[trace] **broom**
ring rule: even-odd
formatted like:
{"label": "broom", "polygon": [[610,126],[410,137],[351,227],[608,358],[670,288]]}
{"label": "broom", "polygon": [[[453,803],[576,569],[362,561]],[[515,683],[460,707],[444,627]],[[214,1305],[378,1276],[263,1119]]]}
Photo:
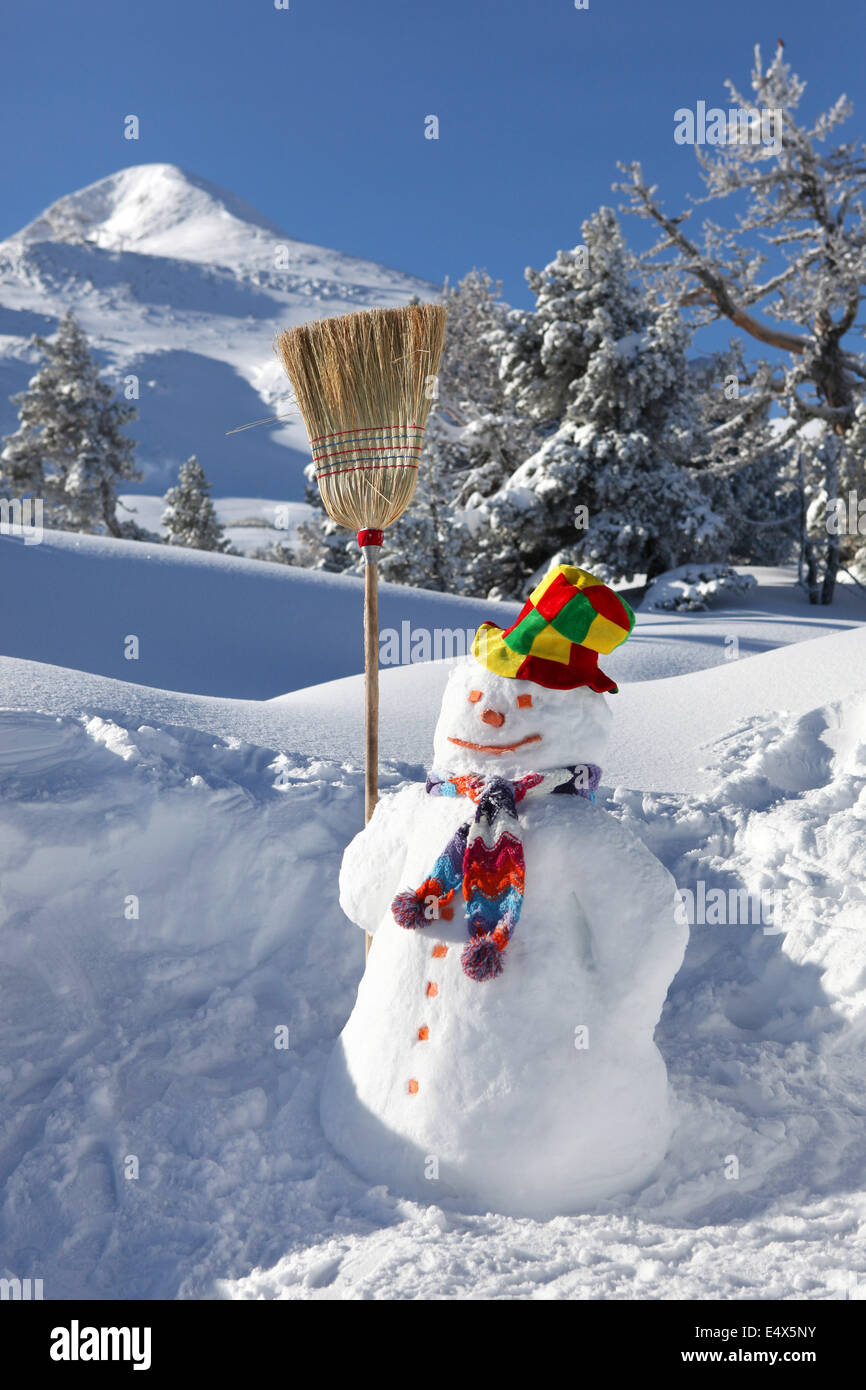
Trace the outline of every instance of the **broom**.
{"label": "broom", "polygon": [[[444,343],[446,310],[435,304],[415,304],[393,309],[374,309],[309,323],[278,334],[275,348],[292,385],[310,439],[317,482],[324,507],[335,523],[356,531],[365,562],[364,633],[365,687],[365,822],[370,820],[378,798],[378,553],[385,528],[398,519],[409,505],[416,485],[422,441]],[[372,939],[366,934],[366,954]]]}

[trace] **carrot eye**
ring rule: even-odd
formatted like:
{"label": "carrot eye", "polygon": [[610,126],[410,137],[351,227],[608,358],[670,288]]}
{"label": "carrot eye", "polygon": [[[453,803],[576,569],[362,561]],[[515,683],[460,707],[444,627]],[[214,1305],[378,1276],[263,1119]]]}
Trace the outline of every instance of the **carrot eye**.
{"label": "carrot eye", "polygon": [[517,703],[518,707],[524,708],[532,706],[532,696],[528,694],[522,694],[517,696]]}
{"label": "carrot eye", "polygon": [[468,699],[470,703],[476,703],[482,699],[482,692],[478,690],[473,690],[469,692]]}

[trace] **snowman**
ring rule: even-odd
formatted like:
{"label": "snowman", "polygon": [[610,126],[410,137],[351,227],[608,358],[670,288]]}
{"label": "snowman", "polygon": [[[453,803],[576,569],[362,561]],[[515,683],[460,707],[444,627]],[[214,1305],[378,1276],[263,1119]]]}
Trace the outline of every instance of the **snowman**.
{"label": "snowman", "polygon": [[427,780],[380,800],[368,825],[345,850],[340,877],[340,902],[349,918],[374,938],[353,1011],[327,1064],[321,1099],[322,1126],[336,1149],[367,1179],[422,1201],[457,1198],[471,1209],[540,1218],[576,1212],[646,1184],[664,1157],[671,1131],[666,1070],[652,1037],[668,987],[682,960],[687,930],[676,918],[674,881],[643,843],[594,803],[612,716],[605,697],[618,689],[597,664],[630,634],[635,614],[607,585],[578,567],[558,565],[539,583],[510,629],[483,623],[468,656],[453,666],[434,736],[434,768]]}

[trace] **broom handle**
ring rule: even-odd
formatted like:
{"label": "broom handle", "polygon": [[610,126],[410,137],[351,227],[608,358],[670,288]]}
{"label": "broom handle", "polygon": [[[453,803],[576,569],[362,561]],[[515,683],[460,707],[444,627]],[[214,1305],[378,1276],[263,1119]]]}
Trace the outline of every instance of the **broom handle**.
{"label": "broom handle", "polygon": [[[365,823],[369,822],[378,800],[378,723],[379,717],[378,624],[378,546],[370,545],[365,547],[364,655],[365,663]],[[371,933],[365,933],[365,962],[369,954],[372,938]]]}

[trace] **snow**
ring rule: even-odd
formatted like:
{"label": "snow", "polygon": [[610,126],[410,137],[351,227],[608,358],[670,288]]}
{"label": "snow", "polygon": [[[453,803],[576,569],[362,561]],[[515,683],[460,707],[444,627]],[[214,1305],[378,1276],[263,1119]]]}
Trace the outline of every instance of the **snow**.
{"label": "snow", "polygon": [[[293,238],[232,194],[169,164],[138,164],[62,198],[0,247],[0,436],[13,432],[18,416],[7,396],[26,387],[38,355],[28,342],[30,334],[52,335],[63,312],[72,308],[115,387],[124,389],[130,373],[138,377],[140,418],[129,430],[139,440],[138,461],[145,473],[140,491],[161,494],[176,481],[178,465],[197,454],[217,496],[247,493],[301,500],[309,451],[305,428],[290,400],[285,375],[270,347],[277,331],[309,319],[379,305],[386,307],[406,302],[414,293],[429,300],[438,290],[416,277]],[[230,429],[274,414],[286,420],[227,436]]]}
{"label": "snow", "polygon": [[619,358],[630,358],[645,350],[650,346],[651,340],[646,330],[636,332],[629,332],[614,341],[614,351]]}
{"label": "snow", "polygon": [[[257,498],[230,497],[214,499],[216,514],[233,549],[241,554],[252,556],[258,551],[280,543],[290,548],[295,540],[298,526],[310,520],[314,509],[309,503]],[[121,494],[120,499],[120,520],[133,519],[140,526],[156,535],[165,536],[166,530],[162,523],[165,507],[164,497],[136,494]]]}
{"label": "snow", "polygon": [[227,248],[227,260],[239,242],[242,254],[251,233],[280,237],[280,229],[234,196],[169,164],[132,166],[59,200],[18,234],[22,242],[62,241],[83,242],[109,250],[168,256],[206,262],[214,243]]}
{"label": "snow", "polygon": [[[866,1297],[862,1127],[866,634],[862,595],[846,584],[832,609],[809,608],[786,573],[752,568],[758,587],[702,614],[639,614],[635,635],[604,663],[622,688],[609,702],[614,724],[598,807],[662,861],[679,887],[778,892],[777,929],[760,922],[696,923],[655,1034],[670,1080],[675,1131],[660,1170],[642,1190],[551,1221],[480,1213],[445,1195],[410,1200],[361,1177],[327,1143],[317,1113],[326,1060],[351,1011],[363,966],[363,939],[337,905],[338,866],[363,817],[357,581],[239,559],[53,533],[38,547],[0,538],[4,590],[16,597],[0,660],[0,1069],[1,1275],[45,1278],[45,1297],[841,1299]],[[449,662],[383,669],[382,788],[386,795],[423,776]],[[389,616],[462,627],[515,609],[399,590]],[[115,656],[125,634],[143,631],[139,663]]]}
{"label": "snow", "polygon": [[[16,621],[5,634],[4,653],[154,686],[207,695],[262,700],[290,690],[357,671],[361,657],[362,579],[170,546],[47,530],[38,546],[14,536],[0,536],[0,563],[5,582],[16,595]],[[476,628],[490,610],[509,616],[515,608],[382,584],[380,627],[399,630],[404,621],[425,630]],[[139,657],[128,659],[126,638],[138,637]]]}
{"label": "snow", "polygon": [[[811,607],[793,585],[792,571],[749,568],[759,581],[758,589],[728,598],[724,607],[686,615],[638,612],[635,628],[628,642],[603,659],[604,668],[619,684],[619,693],[609,699],[616,727],[604,774],[613,781],[644,790],[703,791],[710,745],[746,718],[784,708],[799,713],[862,688],[866,681],[866,633],[861,625],[866,606],[856,590],[841,588],[838,602],[829,609]],[[429,666],[411,665],[381,674],[381,746],[407,762],[424,763],[448,672],[447,662]],[[323,710],[329,711],[324,746],[332,757],[361,759],[363,747],[362,678],[355,676],[312,689],[301,689],[273,701],[291,721],[292,735],[303,747],[316,738]],[[799,643],[809,642],[810,659],[805,667]]]}
{"label": "snow", "polygon": [[643,607],[649,610],[702,611],[723,593],[745,592],[756,584],[753,575],[739,572],[731,565],[715,563],[706,565],[684,565],[658,575],[652,582],[643,600]]}

